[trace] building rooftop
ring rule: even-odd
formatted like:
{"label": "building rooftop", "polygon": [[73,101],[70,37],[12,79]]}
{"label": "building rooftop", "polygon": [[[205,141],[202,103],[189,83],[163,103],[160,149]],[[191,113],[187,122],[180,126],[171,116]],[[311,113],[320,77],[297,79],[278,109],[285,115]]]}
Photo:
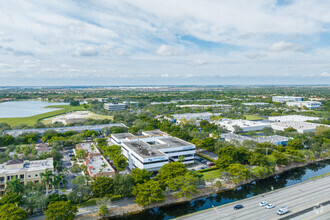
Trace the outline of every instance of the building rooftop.
{"label": "building rooftop", "polygon": [[142,134],[148,136],[168,136],[168,134],[159,130],[154,130],[152,131],[143,131]]}
{"label": "building rooftop", "polygon": [[5,164],[8,165],[20,164],[24,162],[24,160],[20,159],[14,159],[9,161]]}
{"label": "building rooftop", "polygon": [[283,116],[272,116],[267,118],[271,121],[279,121],[277,122],[284,121],[294,121],[303,122],[308,120],[312,121],[319,120],[321,119],[319,117],[315,117],[299,115],[287,115]]}
{"label": "building rooftop", "polygon": [[214,115],[216,116],[220,116],[222,114],[220,113],[213,113],[207,112],[204,112],[200,113],[193,113],[177,114],[173,114],[173,118],[176,119],[180,119],[184,118],[188,119],[195,118],[193,119],[197,118],[210,117]]}
{"label": "building rooftop", "polygon": [[133,134],[129,133],[119,133],[115,134],[111,134],[111,136],[117,139],[122,139],[135,137]]}
{"label": "building rooftop", "polygon": [[[283,121],[279,122],[275,122],[271,123],[273,129],[276,129],[277,125],[279,127],[287,128],[291,127],[297,130],[303,130],[316,129],[317,126],[325,126],[329,127],[329,125],[325,125],[321,124],[307,122],[295,121]],[[273,127],[274,124],[275,127]]]}
{"label": "building rooftop", "polygon": [[94,142],[83,142],[85,143],[81,143],[76,146],[80,149],[82,149],[88,152],[88,153],[95,154],[100,154],[100,152],[97,148]]}
{"label": "building rooftop", "polygon": [[225,126],[229,125],[234,126],[234,125],[238,126],[242,128],[246,127],[261,126],[265,125],[263,126],[269,125],[268,123],[257,121],[252,121],[239,119],[235,120],[229,119],[224,119],[217,121],[216,124],[225,125]]}
{"label": "building rooftop", "polygon": [[86,159],[86,164],[88,165],[90,173],[93,174],[101,174],[107,172],[115,172],[114,168],[110,165],[102,155],[98,155],[100,156],[96,156],[90,157],[87,161]]}
{"label": "building rooftop", "polygon": [[57,132],[63,133],[69,131],[76,131],[93,130],[97,130],[99,131],[103,129],[104,128],[115,126],[126,127],[124,124],[120,123],[113,123],[115,124],[111,124],[93,125],[81,126],[61,127],[47,128],[29,129],[9,130],[4,131],[4,132],[2,133],[11,135],[15,137],[16,137],[24,133],[45,133],[46,131],[53,130]]}
{"label": "building rooftop", "polygon": [[175,137],[166,137],[168,138],[159,139],[158,142],[161,143],[161,146],[158,146],[156,145],[154,146],[160,149],[165,147],[166,148],[172,148],[188,146],[192,146],[193,144],[190,143]]}
{"label": "building rooftop", "polygon": [[245,141],[246,140],[254,141],[260,143],[268,142],[272,143],[276,143],[286,141],[288,141],[290,138],[283,136],[276,135],[268,136],[260,136],[250,137],[236,134],[232,133],[224,133],[226,134],[221,134],[221,137],[225,139],[234,140],[236,140],[240,142],[241,143]]}
{"label": "building rooftop", "polygon": [[166,156],[166,154],[158,150],[153,146],[155,145],[151,145],[143,141],[133,141],[129,142],[123,142],[122,144],[132,150],[143,158],[147,159],[148,158],[152,158],[157,157]]}
{"label": "building rooftop", "polygon": [[[27,161],[23,161],[22,163],[22,160],[16,159],[13,160],[4,164],[0,164],[0,174],[6,174],[22,172],[27,171],[27,172],[36,171],[42,171],[46,169],[54,170],[53,169],[53,158],[49,158],[44,160]],[[11,168],[5,167],[8,165],[22,164],[23,162],[23,166],[22,167],[10,169]]]}

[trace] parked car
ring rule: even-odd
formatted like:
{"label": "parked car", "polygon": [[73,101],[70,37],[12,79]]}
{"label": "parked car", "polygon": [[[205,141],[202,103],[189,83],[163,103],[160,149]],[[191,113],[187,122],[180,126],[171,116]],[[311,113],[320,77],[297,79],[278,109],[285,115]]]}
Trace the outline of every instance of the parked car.
{"label": "parked car", "polygon": [[275,205],[274,204],[270,204],[270,203],[266,205],[266,209],[271,209],[275,207]]}
{"label": "parked car", "polygon": [[263,201],[259,203],[260,206],[263,207],[261,206],[266,206],[268,203],[265,201]]}
{"label": "parked car", "polygon": [[214,162],[207,162],[208,167],[209,166],[211,166],[215,165]]}
{"label": "parked car", "polygon": [[202,170],[207,169],[208,168],[204,166],[204,167],[199,168]]}
{"label": "parked car", "polygon": [[289,212],[288,208],[286,207],[281,207],[278,211],[277,209],[277,214],[280,215],[282,215]]}
{"label": "parked car", "polygon": [[206,164],[207,162],[207,160],[203,159],[199,162]]}
{"label": "parked car", "polygon": [[237,210],[243,208],[244,208],[244,206],[240,204],[237,205],[233,207],[235,208],[233,209]]}

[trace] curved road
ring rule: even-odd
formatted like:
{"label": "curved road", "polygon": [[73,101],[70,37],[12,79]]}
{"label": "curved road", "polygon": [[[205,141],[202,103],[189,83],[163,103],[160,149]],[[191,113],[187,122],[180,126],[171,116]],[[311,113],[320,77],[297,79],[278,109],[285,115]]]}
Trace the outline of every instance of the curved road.
{"label": "curved road", "polygon": [[[188,215],[176,218],[182,220],[186,219],[193,220],[211,220],[215,219],[219,220],[232,219],[260,220],[269,219],[273,220],[282,218],[289,219],[290,215],[325,202],[330,200],[330,174],[328,176],[298,184],[270,192],[234,202]],[[306,213],[302,213],[302,215],[293,217],[292,219],[330,219],[327,214],[329,206],[327,204],[326,207],[316,208],[312,211]],[[289,208],[290,212],[282,216],[277,215],[276,212],[279,208],[285,206]],[[267,209],[259,206],[259,202],[266,201],[275,205],[275,208],[271,209]],[[245,207],[239,210],[234,210],[233,207],[238,204],[241,204]]]}

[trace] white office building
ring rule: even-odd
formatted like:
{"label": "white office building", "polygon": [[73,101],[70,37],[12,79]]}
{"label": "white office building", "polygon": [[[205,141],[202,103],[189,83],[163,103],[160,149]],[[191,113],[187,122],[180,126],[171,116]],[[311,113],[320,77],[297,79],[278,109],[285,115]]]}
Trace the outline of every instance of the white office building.
{"label": "white office building", "polygon": [[309,121],[313,121],[320,120],[320,118],[318,117],[307,116],[301,115],[287,115],[283,116],[272,116],[268,117],[268,120],[271,121],[275,122],[288,121],[295,121],[300,122]]}
{"label": "white office building", "polygon": [[118,111],[125,110],[127,106],[127,103],[105,103],[104,106],[105,109],[111,111]]}
{"label": "white office building", "polygon": [[259,121],[251,121],[239,119],[235,120],[229,119],[221,119],[223,120],[216,121],[215,124],[219,126],[221,126],[227,129],[228,131],[235,132],[235,127],[240,127],[242,130],[242,132],[254,131],[258,131],[270,126],[270,124],[268,123],[263,122]]}
{"label": "white office building", "polygon": [[113,134],[111,136],[111,143],[121,145],[123,154],[128,160],[129,168],[131,169],[138,168],[143,169],[147,169],[151,171],[156,171],[160,169],[163,165],[168,163],[172,161],[179,161],[182,157],[183,163],[188,164],[194,162],[194,155],[196,151],[195,145],[175,137],[172,137],[165,133],[157,130],[153,131],[148,131],[142,132],[142,136],[136,136],[129,133]]}
{"label": "white office building", "polygon": [[297,107],[301,108],[305,107],[311,109],[313,109],[321,107],[321,102],[315,101],[301,101],[297,102],[287,102],[286,105],[292,107]]}
{"label": "white office building", "polygon": [[304,97],[300,97],[288,96],[273,96],[272,99],[273,102],[295,102],[304,101]]}

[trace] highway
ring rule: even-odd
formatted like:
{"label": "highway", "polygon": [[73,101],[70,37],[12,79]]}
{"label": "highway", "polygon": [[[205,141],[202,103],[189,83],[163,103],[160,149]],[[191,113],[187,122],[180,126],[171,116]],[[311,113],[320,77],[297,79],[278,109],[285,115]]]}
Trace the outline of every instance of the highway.
{"label": "highway", "polygon": [[[194,213],[177,218],[181,220],[187,219],[192,220],[211,220],[215,219],[219,220],[232,219],[248,220],[269,219],[273,220],[276,219],[330,219],[329,214],[329,204],[324,205],[326,206],[317,207],[318,205],[330,200],[330,174],[328,176],[287,187],[263,194],[213,208]],[[271,209],[267,209],[264,207],[259,207],[259,202],[264,201],[274,204],[275,208]],[[285,205],[290,211],[290,212],[281,216],[277,215],[276,211]],[[233,207],[238,204],[242,204],[244,208],[238,210],[234,210]],[[305,213],[301,211],[314,206],[316,207]],[[300,215],[290,217],[290,215],[294,215],[295,213]]]}

